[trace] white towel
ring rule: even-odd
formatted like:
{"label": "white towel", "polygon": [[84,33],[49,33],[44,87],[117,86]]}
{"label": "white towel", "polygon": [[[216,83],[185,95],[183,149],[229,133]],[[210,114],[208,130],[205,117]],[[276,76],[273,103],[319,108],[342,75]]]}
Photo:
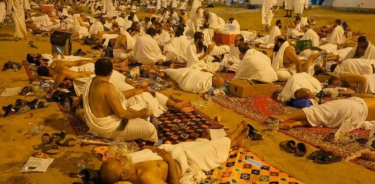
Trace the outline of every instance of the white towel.
{"label": "white towel", "polygon": [[320,38],[316,32],[312,29],[309,29],[300,40],[311,40],[312,42],[312,46],[317,47],[319,47],[320,39]]}
{"label": "white towel", "polygon": [[304,73],[299,73],[295,74],[289,79],[284,87],[282,92],[279,94],[278,99],[279,100],[283,102],[285,102],[291,99],[291,98],[295,98],[294,93],[297,90],[302,88],[306,88],[310,90],[311,90],[312,93],[319,93],[322,89],[321,83],[315,78],[307,73],[303,72]]}
{"label": "white towel", "polygon": [[272,66],[275,71],[276,71],[281,68],[284,68],[283,59],[284,59],[285,49],[291,45],[287,42],[289,41],[285,41],[281,47],[280,47],[278,52],[273,54],[275,55],[274,56],[272,62]]}
{"label": "white towel", "polygon": [[373,94],[375,94],[375,74],[371,74],[367,75],[364,75],[364,78],[365,76],[367,80],[366,83],[366,93]]}

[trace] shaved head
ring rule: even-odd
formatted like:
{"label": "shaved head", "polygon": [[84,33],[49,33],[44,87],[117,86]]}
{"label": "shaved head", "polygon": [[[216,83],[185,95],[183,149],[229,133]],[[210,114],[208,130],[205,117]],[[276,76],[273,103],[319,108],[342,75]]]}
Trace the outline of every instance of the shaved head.
{"label": "shaved head", "polygon": [[100,171],[99,171],[101,183],[106,184],[112,184],[117,182],[120,181],[121,172],[120,167],[121,169],[121,165],[113,158],[110,158],[104,162],[103,163],[100,168]]}

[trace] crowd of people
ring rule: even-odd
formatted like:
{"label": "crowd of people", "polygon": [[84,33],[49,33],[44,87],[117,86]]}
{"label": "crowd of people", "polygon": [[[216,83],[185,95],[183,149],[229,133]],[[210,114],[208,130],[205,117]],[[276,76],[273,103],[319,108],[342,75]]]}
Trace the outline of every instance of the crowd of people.
{"label": "crowd of people", "polygon": [[[216,14],[203,7],[201,0],[194,0],[191,5],[190,12],[187,12],[187,1],[167,0],[145,1],[138,4],[148,9],[155,8],[157,13],[141,19],[136,16],[140,6],[131,5],[129,1],[96,0],[76,1],[73,6],[69,1],[54,1],[54,10],[43,13],[30,13],[29,9],[42,7],[38,3],[25,0],[7,0],[7,15],[12,15],[15,29],[15,40],[27,39],[28,28],[35,34],[47,34],[54,30],[72,33],[72,40],[82,43],[93,41],[92,47],[105,50],[112,48],[108,54],[114,58],[89,58],[54,53],[50,54],[27,54],[27,61],[36,66],[37,75],[51,78],[54,82],[51,91],[51,95],[62,88],[73,92],[81,97],[85,120],[89,128],[99,136],[108,139],[115,139],[119,137],[124,141],[140,140],[158,142],[157,130],[150,120],[150,116],[157,117],[170,109],[188,113],[195,110],[193,104],[175,100],[151,89],[146,81],[142,83],[133,82],[124,74],[130,70],[128,66],[141,66],[151,68],[166,75],[176,82],[182,91],[199,94],[228,95],[228,82],[218,72],[235,73],[234,79],[250,80],[264,83],[287,82],[278,98],[282,102],[298,101],[309,102],[302,109],[287,115],[271,116],[272,119],[280,121],[279,129],[290,129],[295,127],[308,126],[312,127],[321,126],[336,128],[341,126],[344,122],[350,122],[350,130],[361,128],[374,130],[375,110],[375,47],[362,35],[354,47],[347,47],[345,33],[341,19],[335,20],[332,25],[332,33],[325,38],[320,38],[312,27],[316,21],[302,15],[306,1],[295,1],[294,5],[297,15],[294,20],[284,23],[279,19],[271,29],[275,0],[265,0],[262,9],[262,22],[270,33],[261,37],[253,30],[242,30],[238,21],[232,17],[226,21]],[[175,145],[164,145],[158,148],[150,147],[128,156],[111,158],[102,164],[100,174],[103,183],[114,183],[121,180],[139,183],[181,183],[197,182],[205,176],[201,171],[211,170],[227,159],[229,148],[243,145],[249,131],[245,123],[240,123],[235,131],[227,137],[222,138]],[[323,87],[332,91],[337,90],[340,95],[348,98],[324,102],[315,95],[324,91]],[[214,42],[214,34],[232,31],[235,35],[232,46]],[[297,51],[294,41],[311,40],[312,45]],[[331,75],[326,85],[322,85],[314,76],[327,73]],[[285,0],[286,17],[291,17],[293,1]],[[271,57],[255,48],[259,44],[263,48],[274,49]],[[375,161],[375,152],[365,152],[362,157]],[[174,68],[181,64],[183,68]],[[286,33],[282,27],[286,25]],[[161,65],[168,69],[160,69]]]}

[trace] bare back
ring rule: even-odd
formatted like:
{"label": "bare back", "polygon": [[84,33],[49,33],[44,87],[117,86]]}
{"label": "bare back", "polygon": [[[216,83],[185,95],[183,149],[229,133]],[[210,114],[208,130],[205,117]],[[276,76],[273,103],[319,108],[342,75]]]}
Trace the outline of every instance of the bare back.
{"label": "bare back", "polygon": [[107,100],[106,95],[110,92],[114,92],[111,90],[115,90],[115,89],[112,84],[102,81],[98,81],[95,77],[92,81],[90,88],[89,97],[89,102],[92,113],[96,118],[101,118],[109,116],[114,114]]}
{"label": "bare back", "polygon": [[283,60],[284,68],[289,68],[298,63],[301,63],[300,59],[298,57],[295,52],[294,47],[293,49],[291,45],[290,47],[286,48],[285,51]]}

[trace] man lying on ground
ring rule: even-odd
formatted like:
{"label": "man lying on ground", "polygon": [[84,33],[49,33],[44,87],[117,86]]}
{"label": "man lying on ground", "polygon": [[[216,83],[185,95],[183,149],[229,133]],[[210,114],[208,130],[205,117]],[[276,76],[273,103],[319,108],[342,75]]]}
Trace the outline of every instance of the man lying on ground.
{"label": "man lying on ground", "polygon": [[242,79],[247,80],[254,80],[266,83],[271,83],[277,80],[277,76],[271,65],[271,61],[269,57],[266,55],[254,49],[251,49],[247,43],[243,43],[238,46],[240,53],[241,62],[239,63],[238,70],[235,77],[234,78]]}
{"label": "man lying on ground", "polygon": [[110,158],[101,165],[99,173],[102,183],[111,184],[121,181],[127,181],[133,183],[171,183],[175,184],[182,183],[196,183],[206,178],[206,175],[201,171],[209,171],[215,168],[227,160],[230,148],[244,146],[245,138],[248,134],[248,130],[245,123],[240,123],[232,134],[227,137],[220,138],[210,141],[201,138],[199,141],[182,143],[175,145],[162,145],[158,148],[152,147],[147,147],[144,150],[130,154],[127,156],[118,156],[114,158]]}
{"label": "man lying on ground", "polygon": [[153,96],[149,93],[142,93],[138,95],[133,90],[121,92],[108,82],[111,76],[113,68],[112,62],[107,59],[99,59],[95,64],[95,77],[88,80],[83,90],[83,99],[86,122],[90,129],[103,138],[112,139],[119,137],[126,141],[130,141],[140,139],[154,142],[158,141],[157,132],[154,125],[145,119],[151,116],[157,117],[164,113],[167,109],[169,107],[177,109],[183,112],[190,112],[195,109],[189,104],[191,103],[183,102],[177,103],[158,93]]}
{"label": "man lying on ground", "polygon": [[341,126],[345,122],[350,122],[350,130],[362,128],[371,129],[374,124],[365,121],[371,121],[375,120],[375,98],[364,98],[352,97],[344,100],[336,100],[328,102],[318,106],[313,106],[299,110],[287,115],[275,116],[277,115],[271,116],[272,119],[276,119],[280,121],[279,128],[287,130],[295,127],[310,126],[315,127],[320,126],[324,126],[332,128],[336,128]]}
{"label": "man lying on ground", "polygon": [[69,55],[71,56],[66,56],[63,54],[46,54],[32,53],[28,53],[26,59],[28,63],[33,63],[37,66],[46,66],[50,67],[55,68],[58,62],[63,61],[72,61],[81,62],[79,61],[86,62],[94,61],[90,58],[82,58],[84,57]]}
{"label": "man lying on ground", "polygon": [[353,91],[354,92],[371,94],[375,94],[375,74],[363,75],[356,74],[350,73],[344,73],[346,74],[342,74],[337,77],[332,76],[328,81],[328,84],[333,86],[334,87],[345,87]]}
{"label": "man lying on ground", "polygon": [[333,72],[337,74],[352,73],[356,74],[363,75],[375,74],[375,60],[359,59],[347,59],[338,64],[332,64],[330,67],[330,71]]}
{"label": "man lying on ground", "polygon": [[344,59],[356,58],[363,59],[375,60],[375,48],[373,44],[371,44],[370,40],[369,42],[365,36],[360,36],[358,39],[357,45],[352,49]]}

